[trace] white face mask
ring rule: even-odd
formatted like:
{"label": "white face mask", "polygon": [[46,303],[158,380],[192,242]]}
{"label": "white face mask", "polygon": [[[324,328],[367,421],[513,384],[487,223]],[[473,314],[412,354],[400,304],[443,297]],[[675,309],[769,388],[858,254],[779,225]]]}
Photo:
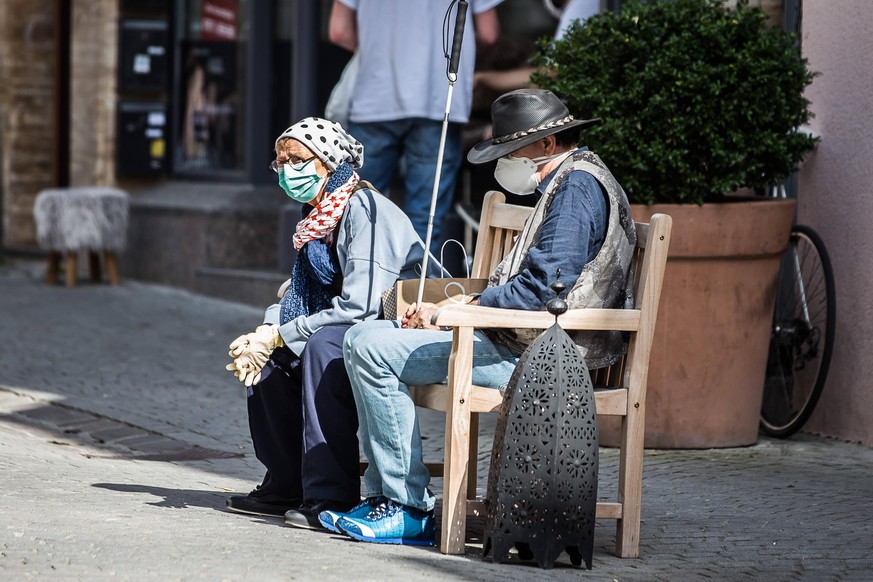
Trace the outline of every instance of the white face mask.
{"label": "white face mask", "polygon": [[538,167],[549,161],[564,155],[566,151],[550,156],[532,158],[506,156],[498,159],[494,174],[495,178],[499,184],[509,192],[520,195],[528,195],[534,192],[540,181],[537,173]]}

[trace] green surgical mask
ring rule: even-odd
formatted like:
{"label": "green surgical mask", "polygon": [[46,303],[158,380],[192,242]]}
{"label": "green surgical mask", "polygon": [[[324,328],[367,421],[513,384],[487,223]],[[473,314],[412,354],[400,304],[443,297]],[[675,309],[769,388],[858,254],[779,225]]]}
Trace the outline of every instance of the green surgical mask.
{"label": "green surgical mask", "polygon": [[285,164],[282,171],[278,175],[278,180],[279,184],[290,198],[301,203],[306,203],[311,201],[318,195],[327,176],[321,177],[316,173],[314,164],[310,165],[314,160],[314,158],[300,164]]}

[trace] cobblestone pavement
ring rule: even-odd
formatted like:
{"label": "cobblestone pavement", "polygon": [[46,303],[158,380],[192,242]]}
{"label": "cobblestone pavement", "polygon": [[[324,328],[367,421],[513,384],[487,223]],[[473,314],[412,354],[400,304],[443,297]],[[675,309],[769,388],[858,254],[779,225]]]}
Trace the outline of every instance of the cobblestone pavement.
{"label": "cobblestone pavement", "polygon": [[[260,322],[261,310],[162,287],[126,281],[116,288],[82,283],[74,289],[46,286],[41,264],[0,264],[0,494],[0,580],[88,579],[173,580],[408,580],[420,576],[448,580],[561,579],[620,580],[873,580],[873,449],[804,435],[785,442],[763,439],[754,447],[697,451],[646,451],[640,560],[613,557],[613,522],[598,522],[593,570],[574,569],[565,558],[552,571],[515,563],[500,565],[481,560],[481,546],[471,542],[466,557],[442,556],[437,550],[355,543],[335,536],[286,528],[281,521],[226,513],[223,508],[228,493],[248,491],[262,475],[249,443],[242,389],[223,369],[227,342]],[[429,455],[440,454],[443,416],[426,412],[421,421]],[[601,451],[601,498],[615,497],[616,450]],[[479,458],[486,462],[491,439],[483,439]],[[480,462],[480,487],[487,466]]]}

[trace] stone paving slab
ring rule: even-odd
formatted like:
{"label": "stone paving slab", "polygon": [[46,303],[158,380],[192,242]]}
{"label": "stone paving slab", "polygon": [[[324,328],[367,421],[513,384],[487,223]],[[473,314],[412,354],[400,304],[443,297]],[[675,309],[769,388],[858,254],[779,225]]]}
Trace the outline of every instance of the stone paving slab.
{"label": "stone paving slab", "polygon": [[[173,580],[406,580],[421,577],[450,580],[563,579],[618,580],[873,580],[873,449],[802,435],[785,442],[763,439],[752,448],[694,451],[646,451],[640,560],[613,557],[614,523],[597,522],[593,571],[571,568],[565,557],[552,571],[519,564],[500,565],[481,560],[481,546],[469,543],[467,557],[443,556],[433,549],[364,545],[322,533],[293,530],[274,520],[227,513],[223,508],[227,494],[248,491],[262,475],[249,443],[243,390],[224,369],[227,342],[260,322],[261,310],[166,288],[127,281],[116,287],[83,284],[73,289],[45,285],[40,264],[0,265],[0,425],[0,580],[88,579]],[[445,416],[423,410],[421,421],[426,457],[439,459]],[[602,449],[600,498],[616,497],[617,451]],[[483,488],[491,438],[480,440],[479,487]],[[493,415],[485,415],[482,426],[493,427]]]}

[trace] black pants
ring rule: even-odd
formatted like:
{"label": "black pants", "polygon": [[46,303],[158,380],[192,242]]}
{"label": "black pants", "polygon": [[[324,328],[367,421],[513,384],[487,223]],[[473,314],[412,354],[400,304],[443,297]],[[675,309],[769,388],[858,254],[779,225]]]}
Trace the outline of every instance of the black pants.
{"label": "black pants", "polygon": [[261,381],[253,387],[247,399],[250,429],[257,458],[268,469],[261,488],[267,492],[288,497],[301,497],[306,500],[330,500],[357,504],[360,498],[359,453],[357,434],[358,423],[354,400],[342,357],[342,342],[349,325],[336,325],[320,329],[310,337],[299,359],[287,348],[276,349],[264,369]]}

